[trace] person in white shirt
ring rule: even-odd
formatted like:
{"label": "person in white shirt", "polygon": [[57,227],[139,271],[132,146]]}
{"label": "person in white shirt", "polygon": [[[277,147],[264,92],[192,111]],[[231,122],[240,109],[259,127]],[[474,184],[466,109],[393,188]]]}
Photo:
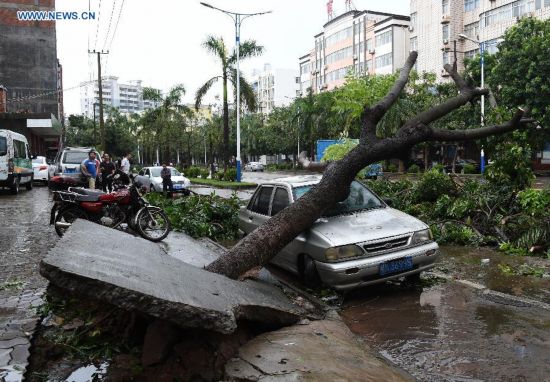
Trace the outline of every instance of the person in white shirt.
{"label": "person in white shirt", "polygon": [[130,160],[132,157],[133,156],[129,153],[122,159],[121,164],[121,168],[120,166],[121,171],[128,175],[129,175],[130,171]]}

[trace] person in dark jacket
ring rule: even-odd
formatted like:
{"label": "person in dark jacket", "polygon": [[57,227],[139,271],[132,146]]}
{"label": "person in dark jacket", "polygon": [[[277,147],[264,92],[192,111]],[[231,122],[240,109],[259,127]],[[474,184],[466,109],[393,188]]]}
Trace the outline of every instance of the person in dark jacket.
{"label": "person in dark jacket", "polygon": [[100,165],[101,178],[101,182],[102,188],[104,192],[112,192],[113,188],[113,178],[108,176],[115,174],[115,165],[110,159],[109,155],[105,153],[103,156],[103,159]]}
{"label": "person in dark jacket", "polygon": [[162,179],[163,185],[163,192],[166,197],[166,192],[168,187],[169,188],[169,192],[168,196],[172,198],[173,192],[173,184],[171,180],[171,169],[167,167],[166,163],[163,163],[163,167],[160,174]]}

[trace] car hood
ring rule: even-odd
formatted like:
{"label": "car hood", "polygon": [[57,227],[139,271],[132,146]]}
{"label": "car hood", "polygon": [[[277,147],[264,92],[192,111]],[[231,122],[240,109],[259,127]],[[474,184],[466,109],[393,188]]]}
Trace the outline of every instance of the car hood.
{"label": "car hood", "polygon": [[[189,179],[183,176],[172,176],[171,178],[172,182],[182,182],[189,183]],[[160,177],[153,177],[153,180],[157,183],[162,183],[162,178]]]}
{"label": "car hood", "polygon": [[427,228],[427,225],[421,221],[403,212],[387,207],[345,215],[320,218],[314,225],[311,230],[324,236],[335,246],[357,243],[410,233]]}

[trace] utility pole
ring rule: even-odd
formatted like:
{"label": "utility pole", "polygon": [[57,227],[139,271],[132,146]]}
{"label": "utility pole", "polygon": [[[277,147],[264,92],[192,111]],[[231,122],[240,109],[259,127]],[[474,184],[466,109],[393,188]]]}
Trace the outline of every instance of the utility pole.
{"label": "utility pole", "polygon": [[99,100],[99,124],[101,140],[101,147],[104,152],[106,149],[105,137],[106,135],[105,133],[104,120],[102,92],[101,64],[101,54],[109,54],[109,51],[97,51],[90,51],[87,53],[94,53],[97,55],[98,75]]}

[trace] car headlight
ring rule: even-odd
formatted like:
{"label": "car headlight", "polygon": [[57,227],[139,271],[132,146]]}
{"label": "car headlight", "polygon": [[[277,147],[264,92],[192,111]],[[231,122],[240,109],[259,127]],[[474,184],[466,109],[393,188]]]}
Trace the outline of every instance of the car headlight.
{"label": "car headlight", "polygon": [[419,244],[424,242],[431,241],[433,240],[433,236],[430,229],[429,228],[424,230],[418,231],[414,233],[412,239],[411,244]]}
{"label": "car headlight", "polygon": [[346,258],[350,258],[359,256],[364,255],[364,251],[360,247],[356,245],[344,245],[346,246],[334,247],[328,248],[325,253],[325,257],[327,261],[331,262],[332,261],[336,261],[341,260]]}

